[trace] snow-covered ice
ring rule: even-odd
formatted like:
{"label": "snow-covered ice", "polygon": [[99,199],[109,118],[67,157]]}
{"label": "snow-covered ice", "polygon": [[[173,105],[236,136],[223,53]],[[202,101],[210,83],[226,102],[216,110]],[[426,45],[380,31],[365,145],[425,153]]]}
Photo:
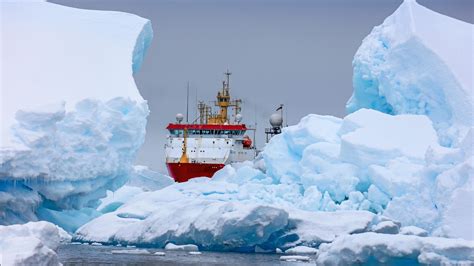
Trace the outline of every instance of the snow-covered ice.
{"label": "snow-covered ice", "polygon": [[425,230],[415,226],[408,226],[400,228],[400,232],[398,233],[405,235],[412,235],[421,236],[423,237],[428,235],[428,232]]}
{"label": "snow-covered ice", "polygon": [[[327,247],[345,237],[350,240],[366,233],[376,240],[367,243],[369,248],[385,250],[386,242],[422,243],[432,247],[421,256],[416,261],[436,261],[434,253],[451,260],[473,260],[463,252],[455,258],[445,253],[439,243],[463,247],[471,245],[473,239],[473,217],[472,185],[474,179],[472,145],[472,131],[464,120],[469,112],[463,109],[473,101],[467,96],[465,83],[456,87],[432,87],[426,80],[441,78],[448,80],[449,73],[457,73],[454,64],[446,74],[436,67],[424,70],[424,74],[400,78],[394,74],[405,66],[386,63],[384,70],[394,75],[385,75],[383,93],[404,95],[390,100],[393,109],[386,109],[382,103],[388,94],[361,95],[370,91],[371,82],[359,82],[358,78],[369,78],[380,72],[379,65],[360,61],[367,55],[367,60],[374,59],[370,43],[386,39],[380,29],[386,28],[384,34],[393,34],[391,45],[395,52],[403,34],[403,23],[413,25],[413,21],[437,21],[460,27],[460,33],[465,31],[466,24],[428,10],[411,1],[405,1],[397,11],[365,39],[354,60],[355,92],[349,106],[353,112],[343,118],[311,114],[305,117],[296,125],[284,128],[282,134],[273,137],[255,161],[228,165],[214,175],[212,179],[198,178],[185,183],[176,183],[156,191],[139,193],[115,210],[93,220],[80,228],[74,237],[86,241],[151,245],[162,248],[168,243],[197,245],[201,250],[229,250],[251,252],[261,252],[290,249],[296,246]],[[404,51],[414,57],[429,57],[426,53],[417,54],[422,43],[403,46]],[[436,51],[441,44],[428,44],[421,51]],[[440,92],[447,93],[453,90],[450,100],[439,101]],[[410,32],[407,36],[413,43],[419,40],[418,31]],[[411,105],[416,99],[421,103],[418,109],[404,108]],[[464,107],[448,105],[458,97]],[[460,42],[465,39],[463,34],[451,37]],[[407,22],[397,18],[409,16],[415,19]],[[444,104],[451,115],[441,115]],[[424,27],[424,36],[429,36],[430,27]],[[375,104],[358,101],[359,96],[366,100]],[[423,240],[421,236],[441,236]],[[413,88],[414,96],[407,92],[407,88]],[[441,57],[431,56],[437,63]],[[416,253],[419,246],[415,245],[412,250]],[[402,56],[399,52],[389,57]],[[430,98],[434,102],[422,102]],[[433,40],[426,37],[423,42]],[[449,237],[445,243],[442,237]],[[446,130],[451,126],[455,131]],[[392,257],[398,254],[387,254]]]}
{"label": "snow-covered ice", "polygon": [[126,184],[115,191],[107,190],[107,196],[100,199],[100,204],[96,210],[102,213],[107,213],[115,210],[136,195],[140,194],[142,192],[158,190],[170,185],[174,183],[174,180],[170,177],[150,170],[145,166],[135,165]]}
{"label": "snow-covered ice", "polygon": [[[255,160],[226,166],[211,178],[197,178],[185,183],[174,183],[171,179],[140,166],[132,167],[134,156],[143,141],[148,110],[137,90],[131,75],[140,63],[151,38],[151,27],[147,20],[123,13],[76,10],[46,3],[31,6],[32,11],[51,14],[45,21],[33,16],[40,28],[63,16],[65,22],[54,27],[71,27],[77,31],[98,34],[94,31],[81,30],[80,25],[88,25],[94,21],[107,21],[100,25],[115,34],[97,37],[97,43],[78,48],[83,55],[96,55],[104,44],[117,41],[116,48],[107,50],[115,56],[113,60],[100,62],[84,72],[87,90],[79,91],[49,77],[59,69],[46,65],[43,80],[35,83],[44,94],[55,94],[52,104],[37,97],[40,108],[28,100],[11,102],[2,125],[2,136],[9,135],[0,150],[0,222],[8,224],[41,218],[54,221],[72,232],[79,227],[74,237],[82,241],[124,245],[130,248],[118,251],[152,254],[145,250],[136,250],[134,246],[150,246],[169,249],[238,251],[299,253],[318,249],[317,263],[327,264],[412,262],[429,264],[450,263],[473,263],[474,244],[474,183],[472,74],[465,72],[472,68],[472,39],[466,39],[472,31],[472,26],[426,9],[412,0],[407,0],[365,39],[354,58],[354,93],[347,106],[350,114],[343,118],[311,114],[273,138]],[[22,22],[9,24],[7,33],[27,31],[24,11],[16,4],[1,4],[11,11],[6,19]],[[96,84],[91,84],[100,66],[112,72],[114,80],[107,76]],[[63,55],[52,55],[53,63],[67,58],[80,69],[82,59],[69,58],[66,49]],[[29,85],[26,81],[9,80],[4,83],[13,88]],[[41,36],[33,35],[42,41],[37,47],[46,55],[51,52]],[[290,260],[310,260],[308,256],[281,256]],[[74,41],[77,37],[64,30],[65,41]],[[66,67],[64,76],[75,81],[73,74]],[[35,62],[27,71],[36,70],[39,63]],[[23,88],[27,92],[35,91],[32,86]],[[75,20],[84,15],[84,23]],[[131,27],[119,27],[127,22]]]}
{"label": "snow-covered ice", "polygon": [[362,263],[370,263],[390,265],[399,264],[415,264],[419,263],[429,265],[448,265],[459,264],[472,265],[474,262],[474,242],[465,240],[444,238],[428,237],[422,237],[411,235],[396,235],[378,234],[370,232],[359,234],[349,235],[340,237],[330,244],[322,244],[319,249],[317,260],[317,265],[344,265],[351,264],[355,262]]}
{"label": "snow-covered ice", "polygon": [[304,246],[297,246],[286,250],[285,253],[286,254],[316,254],[318,249],[309,247]]}
{"label": "snow-covered ice", "polygon": [[407,0],[390,16],[379,26],[375,27],[369,35],[364,39],[353,60],[353,67],[354,71],[353,80],[354,92],[347,104],[348,111],[353,112],[361,108],[369,108],[392,114],[423,114],[428,116],[433,122],[441,137],[441,143],[454,147],[474,124],[473,101],[473,76],[472,72],[474,59],[472,34],[474,25],[435,12],[420,5],[413,0]]}
{"label": "snow-covered ice", "polygon": [[43,222],[31,222],[21,225],[0,226],[0,263],[7,266],[12,265],[59,265],[58,257],[55,251],[61,243],[68,243],[72,238],[62,229],[50,223],[42,221]]}
{"label": "snow-covered ice", "polygon": [[[203,178],[185,183],[178,183],[154,192],[145,192],[133,198],[115,211],[104,215],[86,224],[76,232],[75,238],[86,241],[152,245],[158,247],[164,247],[169,242],[180,245],[187,244],[194,244],[205,250],[229,250],[253,252],[257,246],[264,250],[275,250],[275,248],[286,248],[301,244],[316,246],[322,243],[333,241],[337,236],[351,233],[369,231],[375,219],[375,214],[365,211],[311,212],[289,208],[285,209],[280,207],[246,200],[227,202],[231,196],[237,197],[246,195],[247,191],[240,195],[236,190],[232,190],[232,184]],[[196,184],[208,192],[198,192]],[[234,192],[221,192],[230,190]],[[212,189],[218,190],[213,193]]]}
{"label": "snow-covered ice", "polygon": [[96,216],[90,209],[76,212],[72,210],[87,207],[96,208],[98,199],[105,196],[106,190],[115,190],[124,184],[129,176],[136,153],[144,140],[146,120],[149,111],[135,84],[132,74],[138,70],[153,35],[150,22],[146,19],[130,14],[119,12],[82,10],[44,2],[27,2],[1,1],[2,33],[1,82],[0,169],[0,225],[44,219],[60,223],[70,231]]}
{"label": "snow-covered ice", "polygon": [[386,234],[398,234],[400,230],[400,226],[392,221],[382,221],[372,228],[372,231],[377,233]]}
{"label": "snow-covered ice", "polygon": [[182,251],[197,251],[199,250],[198,246],[191,244],[180,245],[176,245],[172,243],[169,243],[165,245],[165,250]]}

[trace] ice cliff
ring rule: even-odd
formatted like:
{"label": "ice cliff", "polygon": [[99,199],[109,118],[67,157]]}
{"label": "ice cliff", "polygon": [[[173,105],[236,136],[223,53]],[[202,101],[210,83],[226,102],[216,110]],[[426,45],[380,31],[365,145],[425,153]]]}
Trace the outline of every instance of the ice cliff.
{"label": "ice cliff", "polygon": [[1,83],[0,202],[0,224],[19,223],[39,219],[62,220],[61,211],[98,206],[98,199],[106,196],[106,190],[113,190],[123,185],[129,176],[136,153],[144,140],[146,119],[149,112],[146,101],[141,97],[132,76],[139,68],[153,35],[150,22],[138,16],[117,12],[82,10],[44,2],[1,2],[2,33]]}
{"label": "ice cliff", "polygon": [[395,13],[388,17],[382,25],[375,27],[369,35],[364,39],[353,60],[354,73],[353,78],[354,92],[347,104],[347,111],[353,112],[361,108],[368,108],[391,114],[420,114],[427,115],[433,122],[440,136],[441,143],[445,146],[456,146],[474,123],[473,104],[473,66],[474,62],[472,34],[474,28],[471,24],[434,12],[418,4],[414,0],[404,1]]}

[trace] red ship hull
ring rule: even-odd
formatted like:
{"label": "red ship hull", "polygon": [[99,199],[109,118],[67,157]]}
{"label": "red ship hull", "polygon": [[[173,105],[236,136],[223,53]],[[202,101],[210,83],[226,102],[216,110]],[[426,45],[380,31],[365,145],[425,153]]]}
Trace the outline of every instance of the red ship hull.
{"label": "red ship hull", "polygon": [[215,164],[193,163],[167,163],[168,171],[171,177],[173,177],[176,182],[185,182],[192,178],[199,177],[212,177],[214,173],[221,169],[226,165],[222,164]]}

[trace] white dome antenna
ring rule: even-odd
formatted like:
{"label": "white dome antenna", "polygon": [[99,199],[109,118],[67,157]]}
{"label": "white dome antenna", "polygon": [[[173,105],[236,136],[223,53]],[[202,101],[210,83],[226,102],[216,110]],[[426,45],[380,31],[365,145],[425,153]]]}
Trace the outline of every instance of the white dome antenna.
{"label": "white dome antenna", "polygon": [[273,113],[270,117],[269,121],[272,127],[281,127],[283,123],[283,119],[280,113]]}
{"label": "white dome antenna", "polygon": [[179,124],[183,121],[184,117],[184,115],[180,113],[179,113],[177,114],[176,115],[176,120],[178,123]]}

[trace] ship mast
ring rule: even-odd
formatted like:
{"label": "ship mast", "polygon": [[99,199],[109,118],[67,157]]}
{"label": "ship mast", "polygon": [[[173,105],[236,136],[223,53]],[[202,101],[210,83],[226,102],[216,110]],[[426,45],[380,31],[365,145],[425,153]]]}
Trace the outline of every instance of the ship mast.
{"label": "ship mast", "polygon": [[211,107],[204,104],[205,103],[199,103],[198,107],[200,114],[200,121],[203,122],[205,121],[208,124],[215,124],[219,125],[230,124],[228,113],[228,108],[233,107],[235,112],[234,116],[240,113],[241,109],[240,104],[243,102],[239,99],[231,100],[230,91],[230,76],[232,73],[228,70],[224,73],[227,79],[222,82],[222,89],[218,91],[216,98],[215,106],[219,107],[219,111],[216,113],[211,113]]}

